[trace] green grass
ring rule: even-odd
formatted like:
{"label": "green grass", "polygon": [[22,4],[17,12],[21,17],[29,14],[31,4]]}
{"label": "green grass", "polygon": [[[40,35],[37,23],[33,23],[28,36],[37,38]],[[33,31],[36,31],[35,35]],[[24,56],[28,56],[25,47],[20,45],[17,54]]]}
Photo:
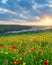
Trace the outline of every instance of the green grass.
{"label": "green grass", "polygon": [[0,37],[0,65],[52,65],[52,31],[50,30],[47,30],[43,31],[35,31],[23,33],[16,34],[18,33],[12,34],[1,34]]}

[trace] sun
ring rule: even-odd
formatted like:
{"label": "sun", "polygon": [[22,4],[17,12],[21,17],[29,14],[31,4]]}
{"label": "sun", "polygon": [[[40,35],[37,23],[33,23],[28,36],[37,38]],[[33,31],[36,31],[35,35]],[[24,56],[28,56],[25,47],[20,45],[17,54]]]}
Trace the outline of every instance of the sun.
{"label": "sun", "polygon": [[45,22],[47,25],[50,24],[51,20],[47,18],[46,18]]}
{"label": "sun", "polygon": [[43,24],[43,25],[48,26],[52,25],[52,17],[48,16],[44,16],[41,20]]}

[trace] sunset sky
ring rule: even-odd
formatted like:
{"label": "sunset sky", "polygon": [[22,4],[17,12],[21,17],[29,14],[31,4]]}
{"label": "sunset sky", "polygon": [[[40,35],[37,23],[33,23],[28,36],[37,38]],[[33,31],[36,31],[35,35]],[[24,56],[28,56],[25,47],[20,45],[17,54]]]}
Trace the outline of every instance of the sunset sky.
{"label": "sunset sky", "polygon": [[10,24],[14,25],[12,24],[19,25],[32,25],[45,26],[52,26],[52,0],[0,0],[0,25],[3,24],[8,24],[6,25]]}

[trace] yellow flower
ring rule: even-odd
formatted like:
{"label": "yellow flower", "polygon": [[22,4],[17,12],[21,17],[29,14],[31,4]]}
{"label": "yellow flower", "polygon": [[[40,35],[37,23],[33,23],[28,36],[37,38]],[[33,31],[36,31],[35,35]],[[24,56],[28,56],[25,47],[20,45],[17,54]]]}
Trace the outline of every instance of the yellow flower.
{"label": "yellow flower", "polygon": [[10,54],[7,52],[5,52],[5,54]]}
{"label": "yellow flower", "polygon": [[19,59],[22,60],[22,58]]}
{"label": "yellow flower", "polygon": [[23,64],[24,65],[26,65],[25,61]]}
{"label": "yellow flower", "polygon": [[41,62],[43,61],[42,59]]}

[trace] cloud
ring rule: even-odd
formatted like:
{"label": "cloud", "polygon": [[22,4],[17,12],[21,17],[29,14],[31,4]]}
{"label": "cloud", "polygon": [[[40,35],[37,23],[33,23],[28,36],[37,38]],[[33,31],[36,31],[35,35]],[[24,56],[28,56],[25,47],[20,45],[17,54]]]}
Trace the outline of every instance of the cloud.
{"label": "cloud", "polygon": [[35,11],[37,8],[37,4],[33,4],[35,5],[32,5],[32,7]]}
{"label": "cloud", "polygon": [[6,4],[7,0],[2,0],[1,3]]}
{"label": "cloud", "polygon": [[52,8],[52,4],[48,5],[48,6]]}
{"label": "cloud", "polygon": [[32,22],[25,21],[25,23],[23,19],[22,21],[20,20],[18,21],[7,21],[9,22],[5,21],[0,21],[0,25],[21,25],[32,26],[52,26],[52,22],[51,22],[47,25],[46,22],[43,21],[35,22],[30,21]]}
{"label": "cloud", "polygon": [[16,20],[21,20],[19,21],[23,20],[30,21],[35,21],[35,22],[40,19],[38,18],[40,17],[45,14],[44,13],[48,14],[47,13],[52,15],[51,11],[52,13],[52,0],[2,0],[0,3],[0,21],[1,19],[6,20],[13,20],[11,19]]}
{"label": "cloud", "polygon": [[8,9],[2,8],[0,8],[0,14],[1,12],[4,13],[8,13],[12,14],[17,15],[17,13],[12,11]]}

